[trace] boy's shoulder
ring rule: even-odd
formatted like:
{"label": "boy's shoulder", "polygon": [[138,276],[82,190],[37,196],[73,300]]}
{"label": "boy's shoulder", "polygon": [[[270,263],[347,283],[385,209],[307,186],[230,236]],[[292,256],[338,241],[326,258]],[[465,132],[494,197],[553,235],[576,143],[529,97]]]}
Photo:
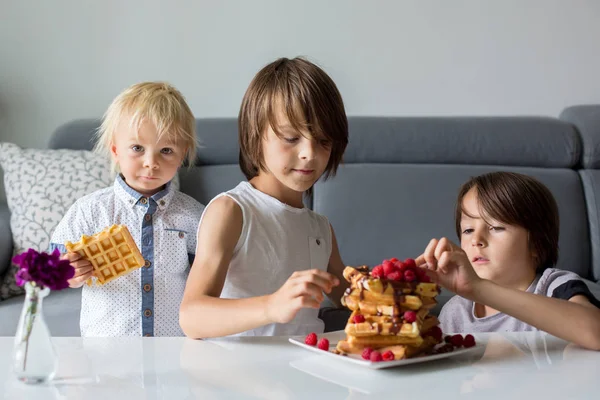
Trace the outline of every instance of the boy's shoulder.
{"label": "boy's shoulder", "polygon": [[73,206],[84,207],[90,207],[92,206],[96,207],[100,204],[102,204],[110,200],[114,197],[114,192],[113,185],[105,188],[97,190],[81,197],[74,202]]}
{"label": "boy's shoulder", "polygon": [[204,205],[194,198],[188,194],[186,194],[176,189],[173,194],[173,200],[182,206],[187,208],[194,209],[204,209]]}
{"label": "boy's shoulder", "polygon": [[204,210],[205,206],[193,197],[178,190],[174,190],[173,197],[169,208],[176,207],[181,209],[187,212],[200,213]]}
{"label": "boy's shoulder", "polygon": [[551,296],[555,288],[567,282],[572,281],[580,281],[582,280],[580,276],[573,272],[556,268],[547,268],[542,273],[534,290],[535,293]]}
{"label": "boy's shoulder", "polygon": [[447,312],[452,312],[458,310],[462,310],[467,309],[471,306],[472,302],[469,300],[458,295],[454,295],[442,306],[442,311]]}

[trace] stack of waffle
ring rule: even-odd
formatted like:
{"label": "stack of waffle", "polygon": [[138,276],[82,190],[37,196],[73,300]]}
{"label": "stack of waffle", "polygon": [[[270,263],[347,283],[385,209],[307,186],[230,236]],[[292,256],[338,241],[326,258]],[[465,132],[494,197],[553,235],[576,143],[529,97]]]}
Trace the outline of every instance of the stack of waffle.
{"label": "stack of waffle", "polygon": [[345,328],[346,339],[338,342],[337,349],[340,353],[353,354],[364,354],[365,349],[382,353],[393,354],[395,360],[413,357],[431,349],[443,339],[437,318],[428,312],[437,304],[435,298],[439,293],[439,287],[430,281],[421,269],[416,267],[413,260],[409,259],[402,261],[391,259],[370,271],[367,266],[357,267],[345,267],[344,277],[351,284],[342,298],[342,304],[353,311]]}
{"label": "stack of waffle", "polygon": [[[93,268],[93,275],[96,279],[97,284],[102,285],[143,266],[145,262],[138,248],[129,231],[125,225],[114,225],[92,236],[83,235],[80,241],[75,243],[65,242],[66,251],[80,254],[83,258],[89,260]],[[86,283],[89,285],[93,284],[90,278]]]}

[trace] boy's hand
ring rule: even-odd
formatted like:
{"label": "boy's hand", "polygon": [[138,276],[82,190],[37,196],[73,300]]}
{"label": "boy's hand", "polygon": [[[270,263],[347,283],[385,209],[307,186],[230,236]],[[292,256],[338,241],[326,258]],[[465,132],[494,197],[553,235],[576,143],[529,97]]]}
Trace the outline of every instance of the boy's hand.
{"label": "boy's hand", "polygon": [[474,270],[466,254],[461,248],[445,238],[438,239],[432,239],[426,248],[423,254],[416,258],[415,261],[418,267],[427,269],[427,273],[434,282],[463,297],[470,298],[474,288],[481,279]]}
{"label": "boy's hand", "polygon": [[92,265],[89,260],[82,258],[82,256],[77,253],[66,253],[61,256],[61,259],[65,260],[69,260],[70,264],[74,267],[75,273],[73,277],[68,281],[70,288],[77,288],[82,287],[86,280],[92,277],[93,269]]}
{"label": "boy's hand", "polygon": [[267,302],[267,315],[268,319],[276,323],[289,323],[296,315],[299,310],[303,308],[319,308],[324,298],[323,292],[330,293],[332,288],[340,284],[339,279],[327,272],[315,269],[294,272],[291,276],[278,291],[269,296]]}

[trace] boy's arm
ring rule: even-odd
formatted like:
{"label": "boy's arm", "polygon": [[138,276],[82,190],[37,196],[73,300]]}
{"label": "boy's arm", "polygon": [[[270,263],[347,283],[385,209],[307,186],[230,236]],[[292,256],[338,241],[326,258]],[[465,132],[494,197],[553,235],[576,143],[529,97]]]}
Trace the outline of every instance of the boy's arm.
{"label": "boy's arm", "polygon": [[224,195],[212,202],[205,211],[199,227],[196,255],[186,286],[180,310],[180,324],[186,336],[194,338],[206,338],[224,336],[242,332],[272,323],[286,323],[292,320],[301,308],[318,308],[323,298],[323,291],[330,292],[336,281],[327,272],[314,270],[295,272],[282,287],[273,294],[243,299],[219,299],[222,290],[235,247],[241,235],[243,224],[243,217],[241,209],[234,200]]}
{"label": "boy's arm", "polygon": [[83,205],[80,201],[76,201],[69,209],[57,226],[52,234],[49,246],[50,251],[57,249],[61,252],[61,259],[69,260],[71,265],[75,268],[75,275],[68,281],[70,288],[79,288],[92,276],[93,268],[90,262],[78,254],[74,253],[67,253],[64,243],[68,241],[76,242],[85,234],[90,235],[95,233],[89,224],[93,224],[86,215],[86,211],[82,209]]}
{"label": "boy's arm", "polygon": [[567,301],[503,287],[488,280],[481,280],[473,289],[473,293],[467,297],[475,302],[483,304],[520,320],[539,329],[584,347],[595,350],[600,350],[600,309],[592,305],[585,296],[577,295]]}
{"label": "boy's arm", "polygon": [[569,301],[544,296],[504,287],[482,278],[477,275],[464,251],[445,237],[439,240],[433,239],[427,247],[424,253],[416,259],[417,265],[428,269],[428,274],[437,283],[465,298],[487,306],[511,316],[548,333],[590,349],[600,350],[600,310],[591,304],[584,296],[579,295],[573,296]]}
{"label": "boy's arm", "polygon": [[335,234],[332,226],[330,224],[332,239],[332,249],[328,266],[328,272],[338,278],[340,282],[339,286],[334,287],[328,297],[334,303],[336,307],[342,308],[341,299],[349,284],[343,277],[343,271],[345,267],[340,254]]}

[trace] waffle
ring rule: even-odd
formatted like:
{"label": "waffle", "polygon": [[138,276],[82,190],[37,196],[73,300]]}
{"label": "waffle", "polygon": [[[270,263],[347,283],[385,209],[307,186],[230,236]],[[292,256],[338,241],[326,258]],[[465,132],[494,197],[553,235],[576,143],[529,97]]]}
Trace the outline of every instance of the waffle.
{"label": "waffle", "polygon": [[[428,311],[424,309],[417,311],[417,321],[410,323],[405,322],[399,317],[395,317],[384,315],[366,315],[362,314],[358,311],[354,311],[351,315],[349,321],[351,322],[346,325],[345,331],[348,335],[357,337],[362,336],[366,336],[381,335],[386,336],[391,335],[415,338],[420,335],[423,328],[423,322],[427,315]],[[365,322],[352,323],[356,315],[363,315]]]}
{"label": "waffle", "polygon": [[[413,262],[411,267],[405,265],[397,267],[403,277],[394,276],[393,271],[389,273],[390,279],[382,275],[381,266],[377,274],[372,274],[368,267],[346,267],[343,272],[344,277],[350,284],[342,299],[342,304],[353,311],[345,327],[346,339],[337,343],[337,351],[349,354],[361,354],[366,347],[382,352],[392,351],[396,360],[412,357],[430,349],[441,341],[438,318],[428,313],[437,303],[435,298],[439,293],[439,286],[433,283],[427,282],[423,272],[418,270]],[[411,269],[412,277],[404,278],[407,269]]]}
{"label": "waffle", "polygon": [[384,343],[378,347],[373,347],[378,345],[372,341],[370,345],[366,345],[362,343],[350,342],[346,340],[339,341],[336,348],[342,353],[349,354],[361,355],[365,347],[377,348],[377,350],[382,354],[390,350],[394,355],[395,360],[399,360],[414,357],[434,347],[437,343],[432,337],[426,337],[425,339],[421,339],[420,342],[413,344],[398,344]]}
{"label": "waffle", "polygon": [[[142,256],[130,233],[125,225],[114,225],[92,236],[83,235],[79,241],[75,243],[67,242],[65,244],[67,251],[80,254],[83,258],[89,260],[93,267],[93,275],[96,279],[97,284],[102,285],[128,273],[144,265],[145,261]],[[92,285],[92,279],[88,279],[87,284]]]}

